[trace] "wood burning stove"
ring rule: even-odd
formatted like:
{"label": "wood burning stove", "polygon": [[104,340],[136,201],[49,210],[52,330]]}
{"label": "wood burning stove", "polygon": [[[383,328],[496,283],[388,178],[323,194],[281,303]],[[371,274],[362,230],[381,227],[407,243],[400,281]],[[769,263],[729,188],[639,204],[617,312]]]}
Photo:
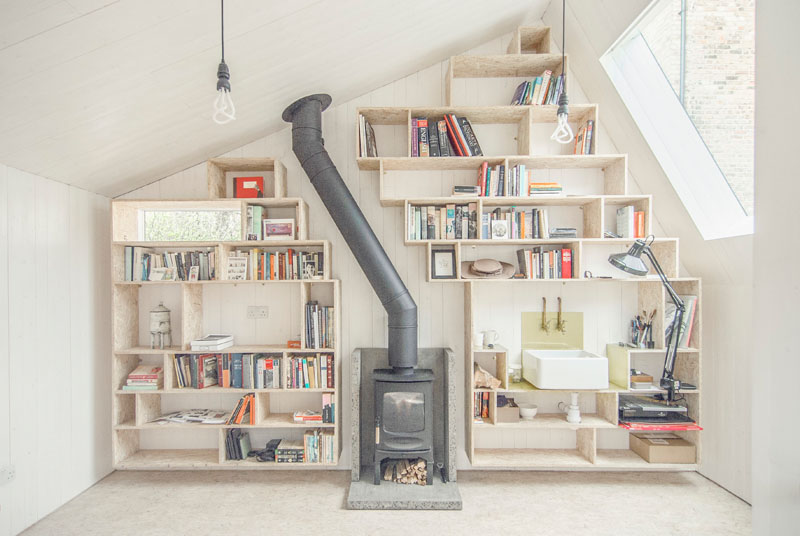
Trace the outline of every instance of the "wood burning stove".
{"label": "wood burning stove", "polygon": [[381,463],[387,459],[421,458],[426,460],[428,475],[427,484],[433,484],[432,472],[434,468],[433,435],[433,392],[434,372],[429,369],[415,369],[409,374],[399,374],[393,369],[376,369],[373,373],[375,400],[375,417],[374,484],[379,485],[382,477]]}

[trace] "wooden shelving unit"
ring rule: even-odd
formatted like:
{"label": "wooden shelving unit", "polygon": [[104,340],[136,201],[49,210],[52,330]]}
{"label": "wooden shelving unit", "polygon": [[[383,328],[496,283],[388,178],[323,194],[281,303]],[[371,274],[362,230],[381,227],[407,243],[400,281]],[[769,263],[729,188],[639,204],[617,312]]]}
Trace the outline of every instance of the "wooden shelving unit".
{"label": "wooden shelving unit", "polygon": [[[505,55],[467,55],[451,57],[445,79],[445,107],[373,107],[357,109],[375,127],[379,145],[383,135],[393,141],[382,157],[355,157],[360,170],[376,171],[381,205],[403,208],[405,245],[426,247],[428,282],[464,285],[465,349],[466,451],[474,469],[529,470],[675,471],[696,470],[701,450],[701,431],[677,432],[698,448],[695,464],[649,464],[627,448],[600,448],[599,433],[618,430],[618,395],[643,392],[630,390],[628,370],[632,367],[645,368],[663,365],[666,293],[654,272],[645,277],[630,277],[607,266],[592,264],[592,260],[629,247],[634,239],[604,239],[604,231],[612,229],[616,208],[628,204],[645,213],[645,234],[653,233],[653,197],[628,192],[627,154],[572,155],[572,145],[558,146],[545,139],[542,133],[555,127],[557,106],[460,106],[453,82],[458,79],[531,79],[548,69],[561,74],[561,55],[551,53],[549,27],[518,27]],[[582,392],[582,397],[594,397],[594,411],[585,412],[581,425],[568,424],[563,414],[544,413],[532,420],[509,424],[495,422],[497,395],[559,393],[551,390],[540,390],[525,382],[510,384],[506,376],[506,351],[474,348],[475,316],[480,304],[476,295],[484,285],[523,285],[526,290],[552,284],[571,285],[634,284],[638,311],[657,309],[653,330],[656,349],[609,349],[610,379],[609,389]],[[486,239],[439,240],[410,240],[409,207],[422,206],[469,205],[475,204],[480,234],[480,215],[500,207],[520,209],[547,207],[582,212],[572,220],[579,222],[579,238],[498,240]],[[536,245],[550,246],[565,245],[573,249],[573,278],[549,280],[531,279],[461,279],[461,261],[489,256],[517,265],[516,249]],[[698,308],[693,325],[692,348],[679,349],[675,376],[698,387],[682,390],[692,418],[701,424],[700,384],[702,296],[700,279],[680,277],[678,238],[657,237],[651,247],[679,294],[698,295]],[[464,197],[451,195],[453,184],[475,184],[482,163],[507,169],[519,164],[544,173],[557,169],[564,178],[564,197]],[[477,157],[411,157],[411,120],[415,117],[441,118],[445,113],[468,117],[485,155]],[[509,432],[574,434],[570,448],[520,448],[512,442],[504,448],[485,448],[476,444],[476,434],[505,434]],[[488,354],[496,363],[493,371],[503,383],[497,390],[474,389],[472,373],[474,362],[485,360]],[[443,248],[455,251],[456,279],[431,279],[432,251]],[[594,147],[598,147],[598,105],[570,103],[570,120],[574,130],[591,118],[594,122]],[[490,418],[475,424],[472,408],[475,392],[490,391]],[[595,275],[614,274],[605,278],[583,277],[586,269]],[[502,148],[505,152],[493,152],[486,147]],[[623,326],[631,318],[619,318]]]}
{"label": "wooden shelving unit", "polygon": [[[157,470],[180,469],[311,469],[330,468],[337,465],[341,449],[341,374],[340,327],[341,293],[339,281],[331,278],[331,250],[329,241],[308,239],[308,209],[303,199],[286,197],[286,169],[280,161],[270,158],[223,158],[208,161],[209,200],[112,200],[112,233],[113,359],[112,374],[113,457],[115,469]],[[206,353],[262,353],[281,359],[284,367],[292,356],[334,355],[334,388],[296,389],[287,388],[243,389],[212,387],[202,389],[178,388],[173,362],[174,354],[201,354]],[[216,241],[156,242],[143,240],[143,211],[171,210],[175,211],[226,210],[241,212],[243,237],[248,205],[264,205],[271,217],[290,217],[296,220],[296,240],[266,241]],[[218,352],[190,351],[190,341],[219,329],[205,316],[238,287],[256,290],[262,287],[272,289],[269,294],[287,298],[282,330],[252,344],[238,344]],[[238,461],[225,459],[225,434],[231,428],[240,428],[278,438],[286,435],[296,439],[307,429],[334,430],[334,463],[263,463],[250,460]],[[148,247],[157,252],[204,249],[216,252],[216,279],[199,281],[125,281],[124,251],[126,246]],[[324,279],[279,280],[227,280],[227,256],[237,250],[251,248],[278,251],[295,250],[323,252]],[[237,399],[250,391],[255,393],[255,425],[229,425],[157,424],[151,420],[169,411],[199,407],[214,409],[232,409]],[[312,299],[334,307],[334,348],[312,348],[305,339],[305,304]],[[173,346],[163,349],[151,349],[146,335],[148,303],[158,299],[171,300]],[[159,365],[164,369],[164,387],[154,391],[122,391],[127,375],[140,363]],[[215,435],[216,448],[169,449],[148,447],[142,435],[147,433],[168,434],[172,439],[193,438],[202,433]],[[335,424],[295,424],[288,408],[320,410],[323,393],[332,393],[335,403]],[[256,174],[265,176],[265,193],[271,197],[253,199],[232,199],[231,176],[238,173]],[[300,348],[289,348],[286,341],[299,337]],[[258,304],[257,298],[247,305]]]}

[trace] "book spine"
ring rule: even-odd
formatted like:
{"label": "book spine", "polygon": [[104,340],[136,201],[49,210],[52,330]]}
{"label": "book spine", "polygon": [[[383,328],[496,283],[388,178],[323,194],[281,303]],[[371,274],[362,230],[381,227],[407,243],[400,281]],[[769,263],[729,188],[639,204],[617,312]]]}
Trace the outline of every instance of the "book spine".
{"label": "book spine", "polygon": [[465,140],[468,145],[471,155],[476,156],[482,156],[483,154],[473,129],[468,119],[464,117],[458,118],[459,124],[463,133]]}
{"label": "book spine", "polygon": [[566,248],[562,250],[562,278],[567,279],[572,279],[572,250]]}
{"label": "book spine", "polygon": [[419,157],[419,143],[418,122],[417,118],[412,118],[411,139],[411,157]]}
{"label": "book spine", "polygon": [[447,128],[445,120],[441,120],[437,122],[438,138],[441,156],[444,157],[455,156],[450,151],[450,147],[447,134]]}
{"label": "book spine", "polygon": [[451,240],[455,238],[455,204],[447,204],[446,207],[446,218],[444,238]]}
{"label": "book spine", "polygon": [[430,155],[429,149],[428,130],[428,122],[426,118],[418,118],[417,122],[419,138],[419,147],[418,151],[420,157],[429,157]]}
{"label": "book spine", "polygon": [[461,147],[458,141],[458,135],[453,124],[452,120],[450,116],[446,114],[445,116],[446,128],[447,135],[452,147],[455,152],[455,156],[466,156]]}
{"label": "book spine", "polygon": [[454,114],[450,114],[451,123],[453,124],[457,140],[459,142],[460,148],[464,156],[474,156],[470,148],[463,130],[462,130],[460,122],[458,116],[457,118]]}
{"label": "book spine", "polygon": [[584,142],[584,149],[583,154],[594,154],[593,141],[593,128],[594,120],[587,120],[586,132]]}
{"label": "book spine", "polygon": [[430,157],[440,157],[441,153],[439,139],[438,125],[436,121],[429,121],[427,132],[428,132],[428,138]]}

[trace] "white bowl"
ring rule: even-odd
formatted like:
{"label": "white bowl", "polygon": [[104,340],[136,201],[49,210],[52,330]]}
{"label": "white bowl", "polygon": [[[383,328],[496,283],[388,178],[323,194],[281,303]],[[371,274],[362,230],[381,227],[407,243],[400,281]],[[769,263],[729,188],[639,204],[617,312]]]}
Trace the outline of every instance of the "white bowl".
{"label": "white bowl", "polygon": [[538,406],[534,404],[522,403],[518,403],[520,414],[521,417],[526,420],[532,420],[537,413],[538,409]]}

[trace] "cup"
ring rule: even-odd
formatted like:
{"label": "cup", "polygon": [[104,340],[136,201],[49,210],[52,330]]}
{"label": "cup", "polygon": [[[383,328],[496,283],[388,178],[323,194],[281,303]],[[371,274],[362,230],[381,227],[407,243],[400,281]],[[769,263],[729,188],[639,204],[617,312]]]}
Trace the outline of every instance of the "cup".
{"label": "cup", "polygon": [[483,346],[484,336],[483,332],[476,332],[474,335],[474,346],[477,347],[482,348]]}
{"label": "cup", "polygon": [[486,330],[482,332],[483,339],[482,343],[484,348],[493,348],[498,339],[498,333],[494,330]]}

